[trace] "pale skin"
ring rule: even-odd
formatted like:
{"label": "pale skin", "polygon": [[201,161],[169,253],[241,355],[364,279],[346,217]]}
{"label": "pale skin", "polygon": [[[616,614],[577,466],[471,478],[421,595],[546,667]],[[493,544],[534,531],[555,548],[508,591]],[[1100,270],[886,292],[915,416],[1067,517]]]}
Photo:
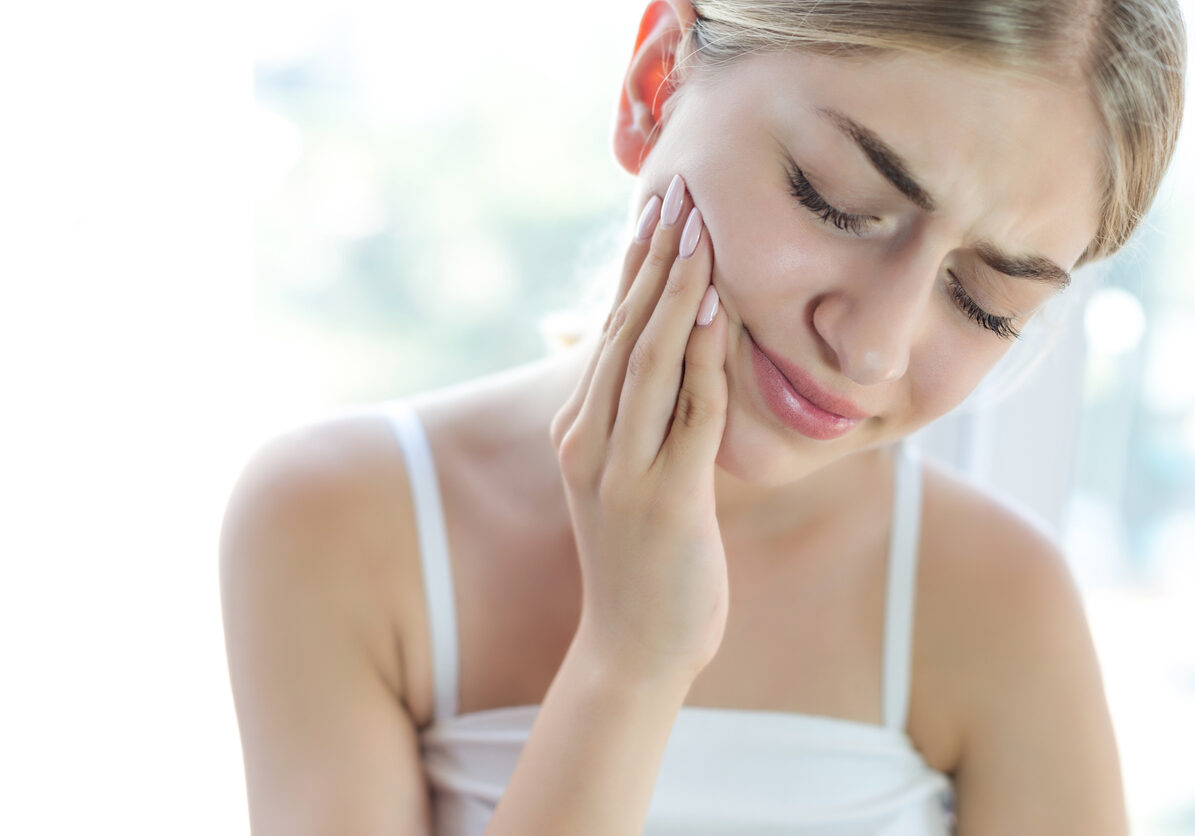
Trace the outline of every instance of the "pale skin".
{"label": "pale skin", "polygon": [[[860,62],[791,53],[763,54],[688,82],[666,117],[649,107],[691,8],[653,2],[626,76],[614,138],[615,156],[637,179],[637,209],[681,182],[683,199],[677,218],[628,243],[616,304],[602,339],[513,372],[423,397],[417,402],[436,456],[452,553],[461,656],[460,712],[541,703],[540,717],[488,832],[638,833],[672,722],[683,705],[770,709],[881,723],[882,596],[892,485],[891,443],[959,404],[1011,344],[962,313],[946,287],[951,272],[980,307],[1023,325],[1054,289],[986,269],[975,253],[978,240],[1072,268],[1096,227],[1097,123],[1079,82],[1019,82],[968,66],[909,56]],[[383,418],[364,414],[312,427],[273,441],[250,463],[230,502],[221,544],[225,621],[254,833],[430,833],[415,734],[432,719],[431,664],[418,554],[403,466]],[[939,469],[926,467],[908,733],[928,764],[954,778],[959,834],[1124,834],[1127,827],[1115,741],[1081,601],[1058,549],[1009,510]],[[780,424],[755,391],[746,333],[870,414],[853,431],[833,441],[814,441]],[[819,108],[845,113],[897,150],[936,202],[932,213],[896,191]],[[785,171],[794,160],[829,206],[877,221],[859,236],[835,227],[795,200]],[[710,284],[721,297],[711,325],[693,324]],[[682,231],[695,206],[699,236],[691,256],[679,256]],[[574,719],[596,711],[611,720],[598,736]]]}

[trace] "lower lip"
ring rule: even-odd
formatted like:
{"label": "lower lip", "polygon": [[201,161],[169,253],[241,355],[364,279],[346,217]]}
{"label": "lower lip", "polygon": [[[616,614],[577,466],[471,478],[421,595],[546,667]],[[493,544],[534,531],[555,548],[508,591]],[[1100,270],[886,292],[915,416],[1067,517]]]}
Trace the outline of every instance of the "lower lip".
{"label": "lower lip", "polygon": [[860,423],[860,419],[852,419],[828,412],[816,406],[797,392],[785,377],[751,339],[753,366],[758,384],[768,405],[776,416],[787,426],[810,438],[818,440],[831,440],[844,435]]}

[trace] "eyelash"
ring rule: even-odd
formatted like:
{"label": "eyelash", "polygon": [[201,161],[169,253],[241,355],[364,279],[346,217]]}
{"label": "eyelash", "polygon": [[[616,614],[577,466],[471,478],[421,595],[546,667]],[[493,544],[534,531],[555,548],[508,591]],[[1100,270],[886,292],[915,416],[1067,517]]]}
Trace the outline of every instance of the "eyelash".
{"label": "eyelash", "polygon": [[1012,324],[1012,318],[993,315],[979,307],[970,296],[952,271],[946,270],[950,279],[948,286],[949,292],[962,311],[972,320],[982,327],[994,333],[1002,339],[1013,340],[1019,339],[1020,333]]}
{"label": "eyelash", "polygon": [[813,188],[799,167],[793,162],[788,173],[791,193],[802,204],[825,222],[839,229],[860,236],[874,221],[873,217],[845,213],[829,205]]}
{"label": "eyelash", "polygon": [[[861,235],[876,219],[872,217],[845,213],[829,205],[812,186],[799,167],[792,163],[788,174],[791,192],[797,201],[820,218],[823,222],[855,235]],[[1017,340],[1021,334],[1012,324],[1012,318],[993,315],[978,306],[952,271],[946,270],[949,277],[948,288],[952,298],[961,311],[971,320],[981,327],[992,332],[1002,339]]]}

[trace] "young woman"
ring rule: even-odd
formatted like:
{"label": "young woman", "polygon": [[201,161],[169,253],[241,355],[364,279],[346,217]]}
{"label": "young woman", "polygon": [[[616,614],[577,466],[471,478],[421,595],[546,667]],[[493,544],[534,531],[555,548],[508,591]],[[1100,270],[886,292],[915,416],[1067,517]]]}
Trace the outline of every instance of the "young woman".
{"label": "young woman", "polygon": [[1005,507],[917,458],[901,439],[963,401],[1075,267],[1117,251],[1148,207],[1172,152],[1180,119],[1186,38],[1173,0],[851,0],[769,3],[740,0],[657,0],[647,6],[622,89],[613,140],[617,159],[636,179],[635,218],[614,305],[600,335],[533,366],[294,432],[267,445],[248,466],[229,504],[222,542],[222,580],[231,677],[243,739],[252,825],[256,834],[766,834],[1126,834],[1127,824],[1115,742],[1081,600],[1057,547]]}

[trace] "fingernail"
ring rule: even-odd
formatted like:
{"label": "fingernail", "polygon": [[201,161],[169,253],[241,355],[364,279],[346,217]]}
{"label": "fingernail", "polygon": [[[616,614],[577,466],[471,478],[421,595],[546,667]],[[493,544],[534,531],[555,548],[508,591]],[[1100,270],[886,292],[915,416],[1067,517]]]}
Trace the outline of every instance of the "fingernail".
{"label": "fingernail", "polygon": [[677,222],[682,207],[684,194],[684,182],[680,175],[676,174],[671,182],[664,198],[660,221],[665,228],[672,226]]}
{"label": "fingernail", "polygon": [[658,195],[653,194],[650,198],[645,207],[638,222],[636,236],[636,240],[641,242],[649,238],[652,234],[659,218],[660,212],[661,201]]}
{"label": "fingernail", "polygon": [[697,326],[708,326],[713,320],[717,311],[719,300],[718,294],[711,282],[706,291],[700,306],[696,321]]}
{"label": "fingernail", "polygon": [[702,219],[698,207],[693,207],[690,212],[683,231],[679,247],[679,258],[689,258],[695,250],[700,237],[702,226]]}

